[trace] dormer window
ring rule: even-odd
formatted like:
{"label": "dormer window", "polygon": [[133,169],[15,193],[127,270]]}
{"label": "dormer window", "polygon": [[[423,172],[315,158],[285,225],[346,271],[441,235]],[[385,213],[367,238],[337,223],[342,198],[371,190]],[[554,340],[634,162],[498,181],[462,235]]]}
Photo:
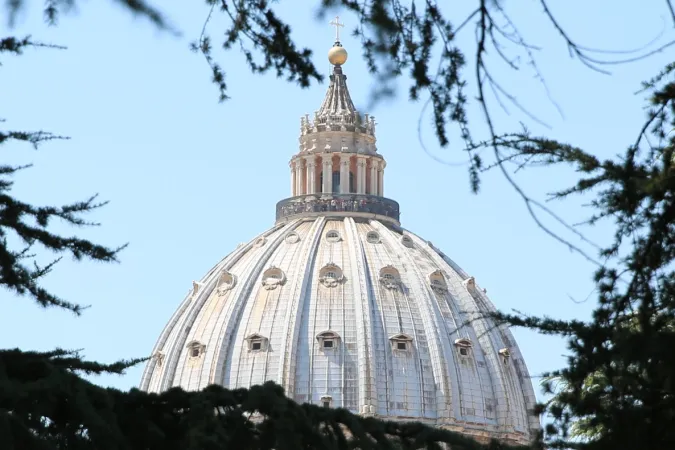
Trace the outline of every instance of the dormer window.
{"label": "dormer window", "polygon": [[295,232],[290,232],[290,233],[286,235],[285,239],[286,243],[290,244],[294,244],[300,241],[300,239],[299,235]]}
{"label": "dormer window", "polygon": [[412,349],[412,341],[413,341],[412,337],[406,334],[395,334],[397,335],[390,336],[389,340],[390,340],[392,346],[392,350],[396,353],[406,352]]}
{"label": "dormer window", "polygon": [[190,359],[199,358],[204,354],[206,346],[198,341],[192,341],[186,345],[187,350],[188,348],[188,356]]}
{"label": "dormer window", "polygon": [[338,283],[342,282],[344,278],[342,269],[334,263],[329,263],[322,268],[319,272],[319,280],[324,286],[329,287],[335,287]]}
{"label": "dormer window", "polygon": [[400,275],[397,269],[390,265],[383,267],[380,271],[380,282],[388,289],[397,289],[400,285]]}
{"label": "dormer window", "polygon": [[259,237],[255,242],[255,247],[261,247],[265,245],[266,243],[266,238],[262,237]]}
{"label": "dormer window", "polygon": [[266,351],[268,346],[268,338],[261,335],[257,333],[254,333],[245,338],[248,345],[249,352],[257,352]]}
{"label": "dormer window", "polygon": [[332,397],[327,395],[321,397],[321,402],[322,406],[326,408],[330,408],[332,403]]}
{"label": "dormer window", "polygon": [[340,337],[336,332],[328,330],[318,334],[316,337],[319,343],[319,347],[324,351],[328,351],[336,349],[338,345]]}
{"label": "dormer window", "polygon": [[228,270],[223,269],[220,274],[218,279],[217,286],[216,290],[218,295],[224,295],[226,292],[234,287],[236,280],[234,275],[227,271]]}
{"label": "dormer window", "polygon": [[326,233],[325,237],[328,242],[330,242],[334,243],[340,241],[340,235],[338,231],[336,230],[330,230]]}
{"label": "dormer window", "polygon": [[279,268],[272,266],[266,270],[263,274],[262,279],[262,283],[266,290],[272,290],[285,283],[286,279],[284,272]]}
{"label": "dormer window", "polygon": [[454,344],[458,349],[459,356],[466,357],[470,356],[473,343],[468,339],[464,338],[460,338],[460,339],[455,340]]}
{"label": "dormer window", "polygon": [[401,244],[406,247],[411,248],[415,247],[414,246],[413,240],[408,236],[405,235],[401,237]]}
{"label": "dormer window", "polygon": [[430,286],[432,290],[438,293],[443,293],[447,292],[448,288],[445,278],[440,270],[436,270],[429,275]]}

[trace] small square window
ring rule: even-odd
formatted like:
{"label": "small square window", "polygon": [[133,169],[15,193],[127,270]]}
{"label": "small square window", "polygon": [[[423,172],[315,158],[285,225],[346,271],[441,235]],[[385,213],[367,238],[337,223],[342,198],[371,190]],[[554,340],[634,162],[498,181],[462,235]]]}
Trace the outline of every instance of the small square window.
{"label": "small square window", "polygon": [[323,407],[328,408],[330,407],[330,401],[323,401]]}
{"label": "small square window", "polygon": [[468,356],[468,349],[463,347],[459,349],[459,351],[460,355],[464,356]]}
{"label": "small square window", "polygon": [[404,342],[398,342],[397,345],[397,349],[400,350],[406,350],[407,348],[407,344]]}
{"label": "small square window", "polygon": [[251,345],[251,349],[255,351],[256,350],[260,350],[262,346],[262,343],[260,342],[253,342]]}
{"label": "small square window", "polygon": [[200,351],[199,347],[193,347],[191,350],[191,357],[198,357],[200,355]]}
{"label": "small square window", "polygon": [[332,340],[327,340],[323,341],[323,347],[326,348],[333,348],[334,346],[334,341]]}

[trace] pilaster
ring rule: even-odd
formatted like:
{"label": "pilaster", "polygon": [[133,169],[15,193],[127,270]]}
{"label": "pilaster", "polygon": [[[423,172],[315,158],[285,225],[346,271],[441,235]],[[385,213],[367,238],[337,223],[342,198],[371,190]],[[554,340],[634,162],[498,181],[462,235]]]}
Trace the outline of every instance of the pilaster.
{"label": "pilaster", "polygon": [[295,162],[295,173],[296,195],[303,195],[304,193],[303,179],[302,175],[303,165],[302,166],[303,160],[299,158]]}
{"label": "pilaster", "polygon": [[332,153],[326,153],[321,155],[322,163],[322,176],[323,180],[322,187],[322,193],[331,193],[332,189]]}
{"label": "pilaster", "polygon": [[379,163],[377,159],[371,157],[370,163],[371,161],[370,172],[370,180],[369,193],[372,195],[377,195],[377,185],[378,187],[377,178],[377,174]]}
{"label": "pilaster", "polygon": [[350,170],[350,166],[351,154],[341,154],[340,157],[340,193],[343,194],[349,193],[350,185],[350,175],[349,177]]}
{"label": "pilaster", "polygon": [[305,158],[306,174],[306,194],[316,194],[316,177],[315,179],[316,171],[316,164],[315,155],[310,156]]}
{"label": "pilaster", "polygon": [[386,166],[385,160],[381,160],[378,166],[378,178],[377,176],[378,184],[377,195],[382,196],[384,196],[383,187],[383,183],[384,169]]}
{"label": "pilaster", "polygon": [[357,167],[356,182],[357,180],[356,192],[359,194],[365,194],[366,188],[366,158],[362,156],[358,155],[357,158]]}
{"label": "pilaster", "polygon": [[291,160],[289,163],[289,165],[291,173],[291,196],[295,196],[296,194],[296,179],[295,174],[296,176],[295,167],[295,161]]}

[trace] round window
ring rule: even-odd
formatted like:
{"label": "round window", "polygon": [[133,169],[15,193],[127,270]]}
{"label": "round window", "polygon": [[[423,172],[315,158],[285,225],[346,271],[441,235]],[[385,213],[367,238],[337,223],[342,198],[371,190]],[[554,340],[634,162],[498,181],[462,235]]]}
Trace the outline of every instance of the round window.
{"label": "round window", "polygon": [[366,236],[366,240],[370,243],[375,244],[380,242],[380,237],[378,233],[374,231],[369,231]]}
{"label": "round window", "polygon": [[338,242],[340,239],[340,235],[337,230],[331,230],[326,233],[326,239],[330,242]]}
{"label": "round window", "polygon": [[290,232],[285,238],[285,240],[288,244],[292,244],[297,243],[300,239],[299,235],[295,232]]}

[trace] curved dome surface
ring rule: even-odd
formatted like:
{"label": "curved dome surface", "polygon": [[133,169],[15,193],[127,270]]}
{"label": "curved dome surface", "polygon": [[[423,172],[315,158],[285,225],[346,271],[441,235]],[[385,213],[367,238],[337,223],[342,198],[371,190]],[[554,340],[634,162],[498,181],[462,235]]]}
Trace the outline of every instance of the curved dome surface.
{"label": "curved dome surface", "polygon": [[310,217],[284,221],[233,252],[216,265],[188,294],[161,334],[142,378],[141,389],[155,392],[178,386],[194,391],[215,383],[229,388],[248,387],[271,379],[284,387],[288,396],[296,401],[346,408],[353,412],[400,420],[415,420],[485,438],[493,437],[509,442],[526,443],[538,427],[538,418],[532,415],[535,399],[527,368],[508,328],[496,326],[479,313],[495,310],[486,295],[462,269],[426,241],[395,224],[361,217]]}
{"label": "curved dome surface", "polygon": [[161,334],[143,375],[141,389],[158,393],[175,386],[194,391],[215,383],[229,388],[248,387],[270,380],[283,386],[288,396],[296,401],[346,408],[356,413],[394,420],[418,421],[468,434],[480,439],[496,438],[506,442],[526,444],[540,427],[533,413],[535,395],[523,358],[508,328],[496,326],[483,314],[495,310],[486,295],[464,271],[425,240],[400,227],[399,203],[384,197],[384,171],[386,163],[376,146],[375,119],[354,109],[341,65],[335,65],[324,101],[312,120],[307,114],[301,120],[299,150],[291,159],[291,196],[276,203],[276,225],[226,257],[194,285]]}

